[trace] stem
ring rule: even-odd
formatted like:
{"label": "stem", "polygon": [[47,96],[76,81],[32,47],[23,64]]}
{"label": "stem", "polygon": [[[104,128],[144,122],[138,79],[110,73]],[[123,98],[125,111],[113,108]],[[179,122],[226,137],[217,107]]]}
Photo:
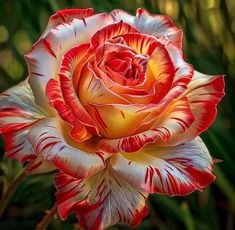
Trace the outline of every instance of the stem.
{"label": "stem", "polygon": [[57,209],[56,202],[53,207],[48,211],[46,213],[43,218],[37,225],[35,229],[36,230],[45,230],[46,228],[50,223],[53,219],[57,212]]}
{"label": "stem", "polygon": [[26,175],[25,176],[25,171],[23,170],[19,172],[8,187],[4,193],[1,199],[0,200],[0,220],[1,218],[3,213],[4,213],[9,201],[14,193],[17,187],[25,177]]}

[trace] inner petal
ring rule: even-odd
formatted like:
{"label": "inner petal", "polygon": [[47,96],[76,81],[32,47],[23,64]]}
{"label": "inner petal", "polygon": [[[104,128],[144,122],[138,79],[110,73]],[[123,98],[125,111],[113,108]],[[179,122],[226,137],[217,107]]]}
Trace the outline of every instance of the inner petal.
{"label": "inner petal", "polygon": [[130,58],[125,58],[124,60],[116,58],[113,58],[113,59],[106,63],[106,65],[114,71],[119,73],[125,75],[127,71],[131,68],[131,62],[132,62]]}
{"label": "inner petal", "polygon": [[145,55],[137,54],[132,48],[128,46],[121,40],[119,41],[123,42],[115,44],[111,42],[107,42],[103,45],[99,47],[97,53],[94,64],[101,70],[110,78],[117,83],[121,85],[128,86],[132,86],[139,85],[145,81],[145,77],[146,73],[148,57]]}

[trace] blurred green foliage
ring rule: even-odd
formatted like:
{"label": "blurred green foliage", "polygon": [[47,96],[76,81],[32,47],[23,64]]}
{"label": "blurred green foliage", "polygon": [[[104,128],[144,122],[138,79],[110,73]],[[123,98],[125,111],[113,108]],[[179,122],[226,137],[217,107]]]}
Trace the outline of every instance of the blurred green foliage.
{"label": "blurred green foliage", "polygon": [[[48,19],[55,11],[66,8],[80,8],[93,7],[96,12],[109,12],[113,9],[120,8],[134,14],[137,7],[142,7],[154,13],[166,14],[171,17],[174,21],[184,32],[184,51],[187,61],[195,66],[196,70],[209,74],[226,74],[226,96],[219,106],[217,119],[212,126],[202,137],[214,158],[224,161],[215,165],[216,182],[203,192],[196,192],[186,197],[171,197],[160,195],[152,195],[149,200],[150,214],[143,222],[138,229],[143,230],[152,229],[169,230],[184,230],[217,230],[222,229],[231,230],[235,229],[235,152],[234,138],[235,120],[234,111],[235,81],[235,0],[229,0],[101,0],[4,0],[0,0],[1,11],[0,16],[0,92],[24,79],[27,75],[27,69],[23,54],[27,53],[34,42],[38,39],[45,27]],[[27,177],[18,187],[9,204],[7,209],[0,222],[0,230],[6,230],[33,229],[42,218],[46,210],[53,206],[55,189],[52,184],[52,174],[47,174]],[[22,168],[17,162],[4,158],[3,142],[1,140],[0,169],[0,195],[5,190],[14,177]],[[53,230],[74,229],[77,225],[76,218],[72,215],[65,223],[56,216],[48,228]],[[129,229],[124,225],[117,227],[112,227],[109,229]]]}

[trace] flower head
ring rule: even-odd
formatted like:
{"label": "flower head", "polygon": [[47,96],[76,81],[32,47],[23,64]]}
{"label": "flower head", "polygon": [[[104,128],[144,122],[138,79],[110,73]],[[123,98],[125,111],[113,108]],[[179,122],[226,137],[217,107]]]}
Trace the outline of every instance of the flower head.
{"label": "flower head", "polygon": [[210,126],[216,115],[216,106],[224,94],[223,76],[210,76],[194,71],[193,67],[184,60],[182,49],[182,33],[167,16],[153,15],[142,9],[137,10],[136,16],[132,16],[120,10],[115,10],[111,13],[94,14],[92,9],[61,10],[51,17],[45,31],[25,57],[28,65],[29,75],[28,79],[20,84],[2,93],[0,97],[0,131],[6,140],[6,155],[21,162],[27,162],[26,169],[27,174],[47,172],[57,169],[61,172],[55,175],[56,194],[58,211],[62,219],[66,219],[70,212],[75,212],[78,217],[80,225],[85,229],[102,229],[119,222],[124,222],[136,227],[147,213],[145,202],[149,193],[158,193],[170,195],[186,195],[196,190],[201,190],[214,180],[212,159],[199,135]]}

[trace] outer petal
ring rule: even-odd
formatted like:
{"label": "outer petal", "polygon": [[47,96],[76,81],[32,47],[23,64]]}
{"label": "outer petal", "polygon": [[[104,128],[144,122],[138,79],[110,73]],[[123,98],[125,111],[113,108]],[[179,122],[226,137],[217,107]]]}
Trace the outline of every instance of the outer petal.
{"label": "outer petal", "polygon": [[60,24],[70,22],[75,18],[79,19],[83,19],[92,15],[93,15],[93,10],[92,8],[88,8],[86,9],[66,9],[59,11],[58,11],[53,15],[50,18],[47,26],[44,32],[41,37],[45,37],[46,34],[53,28]]}
{"label": "outer petal", "polygon": [[67,130],[62,130],[63,128],[56,119],[52,118],[43,120],[33,127],[30,132],[28,138],[37,153],[42,155],[44,159],[51,161],[53,164],[63,172],[64,172],[78,178],[86,178],[101,170],[105,167],[105,161],[109,155],[97,150],[95,141],[87,143],[92,147],[83,149],[84,145],[78,143],[74,141],[68,136],[63,136],[64,133],[67,133]]}
{"label": "outer petal", "polygon": [[127,13],[126,12],[119,9],[115,9],[117,10],[113,10],[111,13],[111,15],[114,19],[114,20],[118,22],[119,21],[123,21],[129,24],[134,25],[135,21],[135,17]]}
{"label": "outer petal", "polygon": [[52,78],[56,77],[60,66],[61,60],[66,51],[77,45],[84,43],[88,43],[92,35],[98,30],[108,25],[113,22],[112,17],[106,14],[97,14],[84,19],[74,19],[70,22],[60,24],[47,33],[47,35],[39,40],[33,47],[31,51],[25,56],[28,65],[29,73],[29,82],[32,88],[35,98],[37,104],[49,109],[47,99],[45,95],[45,90],[47,82]]}
{"label": "outer petal", "polygon": [[142,33],[144,33],[155,36],[160,39],[163,36],[167,36],[172,42],[172,43],[180,49],[182,49],[182,44],[183,34],[181,30],[176,27],[170,18],[164,15],[152,15],[148,12],[147,11],[142,9],[138,9],[136,14],[135,25],[140,31]]}
{"label": "outer petal", "polygon": [[44,159],[42,156],[43,155],[39,155],[34,159],[32,160],[27,163],[25,171],[27,175],[31,175],[35,174],[46,173],[57,169],[54,165],[54,164],[49,161]]}
{"label": "outer petal", "polygon": [[104,229],[111,225],[121,222],[128,223],[133,227],[137,226],[146,215],[147,213],[147,209],[145,205],[145,199],[147,198],[147,194],[140,190],[132,186],[112,170],[107,168],[86,180],[79,180],[65,174],[57,174],[55,178],[55,182],[57,189],[57,203],[58,211],[62,219],[66,219],[70,211],[74,211],[79,219],[79,225],[85,229],[94,230],[99,230]]}
{"label": "outer petal", "polygon": [[184,95],[188,98],[193,115],[194,113],[195,120],[186,132],[174,138],[173,140],[165,144],[173,145],[191,140],[200,134],[204,131],[207,130],[214,120],[217,112],[216,106],[224,95],[224,80],[222,75],[215,76],[211,76],[200,73],[195,71],[194,77],[190,83],[189,82],[188,88]]}
{"label": "outer petal", "polygon": [[213,168],[212,164],[212,160],[206,147],[200,138],[198,137],[192,141],[173,147],[160,147],[154,144],[149,145],[142,150],[134,154],[122,154],[116,155],[111,158],[111,164],[114,170],[128,181],[138,187],[153,194],[154,192],[173,195],[186,195],[196,190],[201,190],[215,180],[215,176],[211,172]]}
{"label": "outer petal", "polygon": [[34,159],[36,155],[30,143],[27,139],[29,131],[38,121],[46,116],[46,114],[40,107],[35,104],[33,95],[29,85],[26,80],[16,86],[15,86],[4,92],[0,96],[0,132],[4,137],[6,145],[6,155],[10,158],[16,159],[21,162],[28,161]]}
{"label": "outer petal", "polygon": [[111,14],[113,17],[115,21],[121,21],[121,20],[125,22],[135,26],[140,32],[140,33],[152,35],[158,38],[161,38],[162,36],[166,36],[172,41],[174,45],[181,49],[182,47],[182,40],[183,34],[181,30],[176,27],[175,26],[170,18],[164,15],[152,15],[148,12],[146,10],[140,9],[137,10],[136,17],[134,17],[123,11],[118,9],[119,10],[114,10]]}

